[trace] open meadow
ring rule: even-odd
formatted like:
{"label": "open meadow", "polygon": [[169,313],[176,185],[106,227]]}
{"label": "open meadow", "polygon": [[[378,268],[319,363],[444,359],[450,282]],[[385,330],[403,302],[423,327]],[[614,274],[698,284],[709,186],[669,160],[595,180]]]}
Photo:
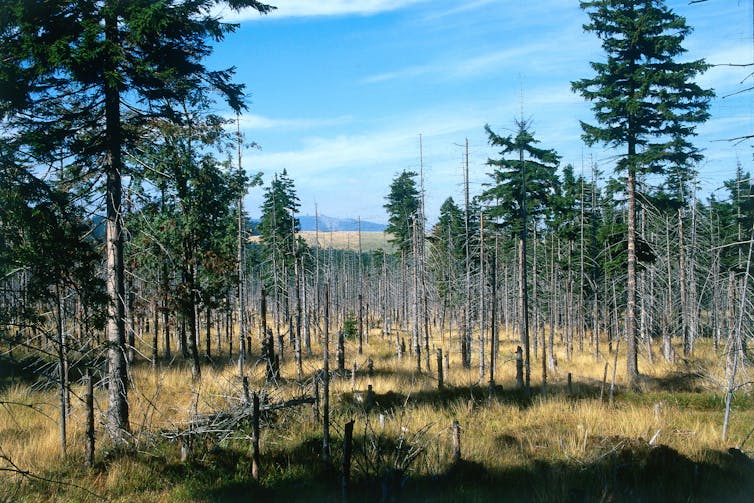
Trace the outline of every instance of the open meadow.
{"label": "open meadow", "polygon": [[[394,245],[389,242],[390,235],[383,232],[334,231],[301,231],[297,234],[302,237],[308,246],[324,249],[347,250],[354,252],[359,250],[360,245],[363,252],[371,252],[382,250],[388,253],[392,253],[396,251]],[[248,240],[252,243],[260,243],[260,236],[253,236]]]}
{"label": "open meadow", "polygon": [[[754,463],[744,453],[754,442],[746,443],[754,422],[754,401],[748,387],[735,395],[727,442],[722,442],[723,400],[720,360],[706,341],[699,341],[694,357],[646,368],[637,389],[625,387],[622,355],[612,387],[613,355],[605,353],[598,359],[578,351],[568,362],[557,344],[558,368],[550,370],[546,387],[542,388],[540,372],[533,368],[530,397],[516,385],[515,340],[501,339],[492,389],[488,374],[481,380],[476,358],[468,370],[459,365],[455,339],[435,337],[432,345],[450,352],[441,389],[438,385],[437,354],[431,351],[430,370],[416,371],[416,359],[408,353],[399,358],[379,328],[373,328],[359,355],[356,340],[345,341],[344,372],[331,357],[330,406],[330,462],[323,463],[321,346],[313,340],[314,356],[303,358],[304,379],[298,379],[291,351],[285,350],[278,380],[266,382],[264,365],[253,356],[259,354],[259,340],[253,340],[246,372],[251,393],[259,393],[262,401],[259,478],[252,478],[252,432],[248,414],[241,412],[234,421],[223,420],[222,412],[243,411],[244,393],[235,359],[229,361],[226,347],[213,363],[204,363],[202,378],[193,381],[189,365],[180,356],[155,368],[140,357],[131,366],[130,420],[133,432],[132,449],[113,449],[100,423],[107,401],[107,390],[95,390],[96,450],[94,467],[85,467],[84,387],[73,384],[66,457],[61,460],[55,390],[38,389],[18,368],[12,377],[5,368],[0,395],[0,455],[18,471],[4,471],[0,497],[4,501],[333,501],[343,499],[343,441],[345,424],[354,420],[351,477],[347,498],[352,501],[475,501],[498,500],[561,501],[746,501],[754,489]],[[314,395],[320,389],[320,401],[265,411],[265,406]],[[460,425],[455,442],[453,423]],[[609,371],[603,387],[606,361]]]}

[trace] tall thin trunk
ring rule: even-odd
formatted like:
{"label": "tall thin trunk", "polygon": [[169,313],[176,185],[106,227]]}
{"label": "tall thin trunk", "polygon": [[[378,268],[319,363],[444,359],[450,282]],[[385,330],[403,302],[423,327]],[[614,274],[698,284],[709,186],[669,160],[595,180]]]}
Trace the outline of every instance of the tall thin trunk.
{"label": "tall thin trunk", "polygon": [[360,356],[363,352],[364,332],[363,307],[363,282],[362,259],[362,246],[361,223],[361,218],[359,215],[358,222],[358,353]]}
{"label": "tall thin trunk", "polygon": [[325,283],[325,290],[324,322],[323,351],[323,429],[322,452],[322,460],[324,465],[329,465],[330,461],[330,456],[329,411],[329,383],[330,379],[329,362],[329,312],[330,314],[329,284]]}
{"label": "tall thin trunk", "polygon": [[67,435],[67,417],[69,405],[68,400],[68,366],[66,348],[66,337],[63,325],[62,295],[60,290],[60,286],[56,284],[55,291],[55,323],[57,335],[58,373],[59,383],[60,421],[59,425],[60,431],[60,437],[61,457],[66,457]]}
{"label": "tall thin trunk", "polygon": [[679,286],[681,321],[681,330],[683,345],[683,355],[688,356],[691,350],[688,329],[688,317],[687,280],[684,227],[684,221],[683,206],[678,211],[679,250]]}
{"label": "tall thin trunk", "polygon": [[489,384],[490,393],[494,392],[495,382],[495,374],[496,344],[498,336],[497,323],[497,251],[497,239],[496,237],[494,250],[492,254],[492,264],[490,276],[491,286],[491,323],[490,346]]}
{"label": "tall thin trunk", "polygon": [[466,139],[465,144],[464,190],[464,197],[465,201],[464,212],[465,244],[465,292],[464,315],[464,324],[461,342],[461,353],[464,368],[470,368],[471,360],[470,354],[471,332],[471,271],[470,248],[470,220],[469,197],[469,158],[468,139]]}
{"label": "tall thin trunk", "polygon": [[627,341],[627,376],[629,383],[634,384],[639,374],[638,365],[637,337],[636,328],[636,205],[635,182],[635,166],[633,165],[636,155],[634,142],[629,142],[628,151],[629,163],[627,181],[628,215],[627,219],[628,227],[627,266],[627,280],[626,289],[627,303],[625,321],[625,334]]}
{"label": "tall thin trunk", "polygon": [[[245,249],[244,238],[243,205],[243,197],[241,196],[238,201],[237,232],[237,274],[238,274],[236,315],[238,323],[238,345],[239,349],[238,364],[238,369],[239,375],[243,377],[246,357],[246,338],[245,310],[244,281],[245,277],[244,250]],[[242,173],[241,160],[241,146],[240,121],[237,121],[238,134],[238,165],[239,173]]]}
{"label": "tall thin trunk", "polygon": [[484,214],[480,211],[480,234],[479,232],[480,246],[479,273],[479,342],[479,377],[481,381],[485,374],[485,360],[484,356],[485,334],[486,313],[485,298],[485,283],[486,279],[485,270],[484,228]]}
{"label": "tall thin trunk", "polygon": [[694,183],[694,189],[691,208],[691,225],[690,248],[691,252],[689,257],[688,276],[689,291],[688,293],[690,301],[689,304],[689,351],[693,353],[695,341],[698,334],[700,318],[699,313],[699,301],[697,292],[696,273],[696,255],[695,251],[698,245],[697,240],[697,212],[696,189],[696,183]]}
{"label": "tall thin trunk", "polygon": [[205,335],[206,355],[207,359],[211,359],[211,307],[207,304],[205,311],[206,320],[205,321],[206,325],[205,330]]}
{"label": "tall thin trunk", "polygon": [[531,366],[530,353],[528,301],[527,274],[527,258],[526,256],[528,224],[527,213],[527,191],[526,164],[524,158],[524,151],[521,147],[519,150],[519,159],[521,171],[521,223],[520,246],[519,262],[521,315],[521,338],[524,345],[525,389],[526,397],[530,396],[530,382]]}
{"label": "tall thin trunk", "polygon": [[[129,418],[127,368],[125,341],[125,295],[122,220],[122,175],[123,165],[121,152],[122,142],[120,96],[117,79],[113,78],[105,82],[104,89],[106,136],[108,155],[106,166],[106,281],[108,300],[108,316],[107,320],[109,401],[106,424],[109,433],[115,444],[123,444],[127,442],[130,430]],[[105,21],[105,36],[107,41],[114,46],[119,46],[117,19],[114,15],[108,15]],[[114,67],[109,70],[117,71]]]}
{"label": "tall thin trunk", "polygon": [[666,243],[667,271],[667,295],[662,334],[663,340],[663,354],[666,362],[673,360],[673,352],[671,336],[671,328],[673,296],[672,269],[670,246],[670,235],[671,229],[668,218],[666,216],[666,229],[665,233]]}
{"label": "tall thin trunk", "polygon": [[419,281],[419,271],[417,219],[415,214],[413,221],[413,234],[412,238],[413,242],[413,274],[412,276],[413,304],[412,347],[416,361],[416,371],[421,373],[421,351],[419,329],[419,325],[420,313],[419,308],[420,304]]}
{"label": "tall thin trunk", "polygon": [[152,364],[155,369],[157,369],[158,353],[159,325],[159,306],[156,298],[152,303],[153,326],[152,351]]}
{"label": "tall thin trunk", "polygon": [[537,242],[537,231],[535,227],[533,231],[533,237],[532,241],[533,247],[532,290],[532,299],[534,320],[533,327],[532,347],[534,356],[533,357],[536,361],[538,354],[538,340],[537,335],[540,322],[540,317],[538,299],[538,286],[537,282],[538,278]]}
{"label": "tall thin trunk", "polygon": [[201,376],[201,369],[198,348],[198,328],[197,301],[195,295],[195,281],[196,273],[192,266],[190,266],[187,275],[187,283],[189,286],[189,304],[184,312],[188,317],[188,348],[191,361],[192,378],[197,379]]}
{"label": "tall thin trunk", "polygon": [[302,316],[301,279],[302,274],[299,268],[298,245],[296,243],[296,253],[294,253],[294,276],[296,303],[294,348],[295,352],[295,357],[297,372],[297,377],[299,380],[303,379],[302,354],[302,345],[301,334]]}

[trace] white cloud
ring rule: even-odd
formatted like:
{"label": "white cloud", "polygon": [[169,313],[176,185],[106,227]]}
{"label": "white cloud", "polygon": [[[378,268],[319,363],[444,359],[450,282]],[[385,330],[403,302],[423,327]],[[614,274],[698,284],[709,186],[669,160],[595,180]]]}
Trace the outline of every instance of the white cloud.
{"label": "white cloud", "polygon": [[368,76],[362,79],[360,83],[367,84],[371,84],[385,82],[394,80],[418,77],[438,71],[441,65],[431,64],[426,65],[418,65],[404,68],[399,70],[381,73]]}
{"label": "white cloud", "polygon": [[702,75],[698,80],[703,87],[711,87],[715,89],[719,97],[739,89],[746,83],[751,84],[751,73],[754,67],[750,66],[743,67],[736,65],[752,64],[752,44],[743,42],[736,45],[721,49],[704,56],[707,64],[715,65]]}
{"label": "white cloud", "polygon": [[434,11],[424,17],[425,21],[437,22],[439,20],[449,17],[454,17],[494,3],[496,0],[475,0],[457,5],[455,4],[451,7],[443,11],[435,12]]}
{"label": "white cloud", "polygon": [[[273,0],[269,2],[277,8],[267,15],[272,18],[297,17],[317,17],[355,15],[366,16],[399,9],[428,0]],[[252,9],[243,9],[238,13],[226,8],[214,14],[222,16],[224,21],[231,22],[239,22],[260,19],[259,13]]]}
{"label": "white cloud", "polygon": [[[403,79],[412,79],[429,75],[439,79],[471,79],[487,74],[509,72],[541,75],[550,77],[570,74],[573,69],[583,65],[584,71],[588,71],[587,60],[582,57],[584,53],[593,53],[598,46],[597,42],[572,29],[549,34],[544,40],[540,39],[533,41],[521,41],[517,44],[500,49],[461,56],[454,54],[426,63],[406,67],[391,71],[369,75],[360,80],[362,84],[372,84]],[[566,82],[567,88],[571,85]]]}
{"label": "white cloud", "polygon": [[334,126],[346,124],[352,120],[350,116],[342,116],[330,118],[272,118],[254,114],[245,114],[241,116],[241,127],[246,130],[279,129],[311,129],[326,126]]}
{"label": "white cloud", "polygon": [[365,84],[371,84],[403,79],[411,79],[428,75],[432,75],[438,78],[444,78],[461,79],[474,77],[488,72],[499,71],[507,65],[511,67],[515,61],[521,62],[525,56],[533,54],[545,47],[541,43],[528,46],[521,46],[511,49],[490,52],[466,58],[462,60],[458,59],[448,60],[444,59],[426,64],[411,66],[396,70],[367,76],[360,81]]}

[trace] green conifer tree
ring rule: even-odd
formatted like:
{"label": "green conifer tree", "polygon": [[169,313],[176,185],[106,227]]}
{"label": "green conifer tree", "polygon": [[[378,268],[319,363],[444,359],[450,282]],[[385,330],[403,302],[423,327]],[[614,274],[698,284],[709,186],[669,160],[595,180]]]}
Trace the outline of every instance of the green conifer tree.
{"label": "green conifer tree", "polygon": [[673,13],[662,0],[596,0],[580,2],[581,8],[587,12],[590,22],[583,27],[586,31],[595,33],[602,43],[607,61],[590,63],[596,76],[571,83],[573,90],[591,102],[598,126],[582,122],[585,142],[589,145],[598,143],[626,150],[617,165],[617,170],[626,174],[627,212],[627,296],[625,322],[625,332],[627,339],[627,376],[632,383],[639,374],[637,356],[636,299],[637,234],[636,227],[636,174],[651,172],[660,173],[671,160],[673,141],[694,136],[695,125],[707,119],[709,102],[712,92],[702,88],[693,80],[708,67],[703,60],[678,62],[685,52],[682,43],[690,30],[684,18]]}

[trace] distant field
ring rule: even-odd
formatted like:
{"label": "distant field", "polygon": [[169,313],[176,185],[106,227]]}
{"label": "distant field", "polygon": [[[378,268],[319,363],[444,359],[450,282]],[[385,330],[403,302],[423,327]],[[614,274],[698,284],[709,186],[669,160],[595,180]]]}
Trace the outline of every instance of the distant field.
{"label": "distant field", "polygon": [[[323,248],[345,249],[357,251],[359,247],[359,233],[356,231],[343,231],[325,232],[319,231],[319,246]],[[391,252],[394,250],[393,245],[388,242],[389,234],[382,232],[361,232],[361,247],[363,251],[371,251],[381,249]],[[310,246],[316,246],[316,233],[313,231],[302,231],[301,234]]]}
{"label": "distant field", "polygon": [[[339,231],[329,232],[319,231],[319,246],[324,249],[331,248],[341,250],[350,250],[357,251],[359,247],[359,235],[358,231]],[[361,231],[361,249],[366,252],[383,249],[390,253],[394,251],[394,246],[388,240],[390,235],[383,232],[367,232]],[[316,231],[301,231],[300,234],[305,240],[309,246],[316,246]],[[255,242],[259,240],[258,236],[253,236],[250,241]]]}

